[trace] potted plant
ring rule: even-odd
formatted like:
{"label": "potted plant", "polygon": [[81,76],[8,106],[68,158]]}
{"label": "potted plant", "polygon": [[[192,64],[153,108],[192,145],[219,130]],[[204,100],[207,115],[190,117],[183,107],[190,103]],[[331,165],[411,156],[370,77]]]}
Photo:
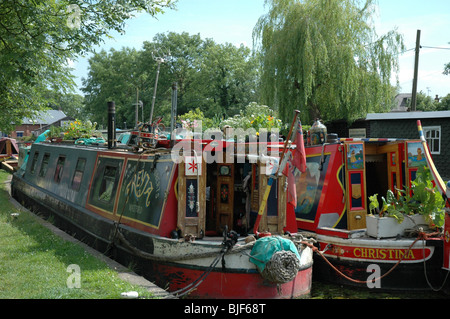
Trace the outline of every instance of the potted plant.
{"label": "potted plant", "polygon": [[423,216],[432,228],[438,228],[443,227],[445,219],[445,201],[435,185],[433,184],[430,169],[423,165],[417,172],[416,179],[412,182],[413,200],[416,204],[415,208],[415,212]]}
{"label": "potted plant", "polygon": [[46,133],[47,140],[51,141],[52,142],[60,142],[62,139],[64,134],[62,128],[59,126],[52,126],[49,128],[49,132]]}
{"label": "potted plant", "polygon": [[92,123],[90,120],[83,122],[77,119],[75,121],[71,122],[67,125],[65,127],[64,126],[65,130],[64,140],[76,140],[82,138],[86,138],[88,139],[94,136],[96,136],[96,127],[97,123],[96,122]]}
{"label": "potted plant", "polygon": [[406,229],[414,229],[417,225],[426,224],[432,227],[442,227],[444,223],[445,213],[444,209],[445,203],[443,198],[431,181],[431,174],[428,167],[424,166],[419,168],[416,174],[416,179],[412,182],[411,189],[401,190],[396,189],[397,196],[390,190],[387,191],[386,198],[382,196],[382,206],[380,210],[377,193],[369,197],[370,202],[369,207],[370,213],[366,219],[367,235],[378,238],[394,237],[400,235],[404,235]]}

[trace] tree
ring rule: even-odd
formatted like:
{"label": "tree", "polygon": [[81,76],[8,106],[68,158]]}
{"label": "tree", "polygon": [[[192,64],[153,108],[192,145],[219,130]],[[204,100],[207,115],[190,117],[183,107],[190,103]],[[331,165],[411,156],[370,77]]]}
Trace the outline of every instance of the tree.
{"label": "tree", "polygon": [[241,44],[240,48],[228,43],[223,45],[210,46],[206,48],[204,57],[202,61],[202,66],[203,72],[199,74],[197,81],[200,81],[199,86],[203,85],[207,89],[206,96],[213,101],[214,106],[204,110],[206,115],[211,117],[215,114],[222,114],[224,117],[236,115],[247,105],[251,102],[257,100],[257,86],[258,74],[257,61],[251,54],[251,50]]}
{"label": "tree", "polygon": [[197,108],[205,109],[204,87],[208,84],[199,85],[195,80],[197,73],[202,70],[201,63],[204,52],[207,47],[216,44],[211,40],[203,40],[199,34],[191,35],[186,32],[179,33],[171,32],[166,33],[160,33],[155,36],[152,41],[145,41],[143,44],[143,50],[141,54],[144,69],[151,74],[149,84],[151,96],[153,98],[156,71],[157,65],[153,57],[153,52],[158,49],[162,52],[170,52],[170,59],[161,68],[161,72],[158,87],[156,108],[155,112],[161,114],[170,114],[170,103],[172,83],[176,82],[178,91],[177,106],[177,113],[182,114]]}
{"label": "tree", "polygon": [[172,81],[178,83],[178,113],[182,114],[198,108],[208,117],[212,117],[217,114],[228,116],[236,114],[247,104],[257,99],[257,83],[258,75],[257,60],[253,57],[250,49],[244,46],[236,47],[230,43],[220,44],[215,43],[213,39],[201,39],[200,34],[190,35],[185,32],[179,34],[171,32],[164,34],[159,34],[154,37],[153,42],[144,42],[144,49],[142,55],[143,60],[153,65],[147,65],[147,69],[156,68],[150,53],[156,48],[164,48],[171,52],[171,57],[161,74],[161,83],[168,80],[165,87],[171,88]]}
{"label": "tree", "polygon": [[439,105],[439,109],[437,110],[450,110],[450,94],[448,94],[440,100]]}
{"label": "tree", "polygon": [[49,90],[44,94],[44,98],[48,100],[48,107],[52,109],[58,110],[62,110],[66,115],[75,119],[86,120],[89,118],[85,117],[84,108],[84,97],[78,94],[70,93],[62,93],[57,90]]}
{"label": "tree", "polygon": [[446,75],[450,75],[450,63],[448,63],[444,66],[444,70],[443,74]]}
{"label": "tree", "polygon": [[116,122],[118,127],[130,126],[134,128],[135,116],[135,106],[137,94],[144,89],[144,84],[145,75],[142,71],[141,65],[139,61],[139,52],[135,49],[123,48],[119,50],[112,49],[108,52],[104,50],[93,55],[89,60],[89,71],[87,79],[82,79],[83,86],[82,90],[85,94],[85,112],[90,115],[91,120],[106,126],[107,102],[114,101],[116,105]]}
{"label": "tree", "polygon": [[175,81],[178,89],[177,114],[181,115],[198,109],[206,118],[230,116],[236,114],[249,103],[257,99],[257,86],[258,72],[256,59],[251,55],[251,50],[243,46],[238,48],[230,44],[217,44],[211,39],[202,39],[199,34],[191,35],[185,32],[179,34],[170,32],[165,34],[157,34],[152,41],[145,41],[141,52],[124,47],[121,51],[112,50],[108,52],[103,51],[95,54],[89,61],[89,71],[88,78],[83,80],[82,90],[85,94],[86,109],[98,123],[105,124],[105,107],[108,100],[116,100],[116,119],[119,126],[124,122],[132,124],[134,120],[136,98],[137,92],[144,106],[144,121],[148,121],[154,93],[157,66],[156,55],[167,55],[170,51],[170,58],[161,64],[154,111],[154,118],[163,115],[163,121],[168,125],[171,106],[172,86]]}
{"label": "tree", "polygon": [[[439,107],[439,102],[437,102],[430,96],[426,94],[422,91],[421,91],[417,93],[416,108],[417,111],[434,111],[439,110],[440,106]],[[408,106],[409,108],[411,105],[411,101],[409,101]]]}
{"label": "tree", "polygon": [[370,22],[374,8],[372,0],[366,0],[361,7],[358,0],[265,0],[270,9],[268,13],[260,18],[254,29],[254,42],[259,45],[258,49],[261,57],[261,89],[262,103],[278,108],[281,117],[288,123],[294,109],[300,109],[303,122],[308,123],[319,117],[325,120],[344,119],[350,121],[363,116],[368,112],[380,112],[390,110],[396,92],[390,83],[391,73],[398,70],[398,52],[403,49],[403,38],[395,31],[391,31],[379,38]]}
{"label": "tree", "polygon": [[14,122],[19,122],[25,116],[32,116],[37,113],[49,103],[44,96],[48,87],[56,87],[62,91],[70,91],[74,85],[68,64],[68,60],[76,60],[78,55],[86,53],[94,46],[102,42],[103,37],[108,36],[110,30],[124,32],[125,21],[133,16],[136,12],[145,11],[152,15],[162,12],[163,8],[172,7],[173,0],[111,0],[95,1],[73,0],[5,0],[0,2],[0,66],[2,70],[0,77],[0,109],[2,113],[0,120],[0,130],[9,131],[14,127]]}

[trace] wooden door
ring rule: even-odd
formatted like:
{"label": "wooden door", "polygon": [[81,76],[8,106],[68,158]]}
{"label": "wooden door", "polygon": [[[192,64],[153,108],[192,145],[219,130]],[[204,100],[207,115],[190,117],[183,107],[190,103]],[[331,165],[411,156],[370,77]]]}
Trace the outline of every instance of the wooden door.
{"label": "wooden door", "polygon": [[227,224],[229,230],[233,229],[234,191],[234,164],[217,164],[217,197],[216,201],[217,205],[217,211],[216,209],[217,216],[216,220],[217,224],[217,230],[222,231]]}
{"label": "wooden door", "polygon": [[402,165],[404,157],[404,143],[390,143],[385,145],[378,147],[377,154],[386,154],[387,158],[387,168],[388,188],[395,193],[395,189],[403,189],[402,180]]}
{"label": "wooden door", "polygon": [[202,237],[204,233],[205,229],[206,201],[206,167],[205,162],[201,156],[196,157],[192,156],[186,156],[184,162],[180,163],[178,169],[178,221],[177,226],[182,231],[182,235],[193,235],[197,237]]}

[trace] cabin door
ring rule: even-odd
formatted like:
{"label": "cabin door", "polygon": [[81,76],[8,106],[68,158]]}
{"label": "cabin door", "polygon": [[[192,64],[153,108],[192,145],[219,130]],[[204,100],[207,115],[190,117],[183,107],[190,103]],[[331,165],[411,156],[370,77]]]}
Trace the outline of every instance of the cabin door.
{"label": "cabin door", "polygon": [[365,160],[365,148],[363,142],[345,142],[345,155],[346,177],[346,198],[348,215],[347,216],[348,229],[350,230],[364,228],[366,227],[367,204],[366,193],[366,183]]}
{"label": "cabin door", "polygon": [[387,162],[388,172],[388,185],[389,189],[395,193],[395,189],[402,189],[402,168],[401,163],[402,165],[404,157],[403,150],[403,143],[397,143],[399,144],[394,144],[386,146]]}
{"label": "cabin door", "polygon": [[178,228],[182,231],[182,235],[193,235],[197,237],[203,237],[205,230],[206,195],[206,167],[205,162],[202,156],[186,156],[184,162],[180,163],[178,169]]}
{"label": "cabin door", "polygon": [[216,221],[217,223],[217,230],[223,231],[226,224],[230,231],[233,227],[234,193],[234,164],[218,164],[217,167],[217,211],[216,209],[217,217]]}

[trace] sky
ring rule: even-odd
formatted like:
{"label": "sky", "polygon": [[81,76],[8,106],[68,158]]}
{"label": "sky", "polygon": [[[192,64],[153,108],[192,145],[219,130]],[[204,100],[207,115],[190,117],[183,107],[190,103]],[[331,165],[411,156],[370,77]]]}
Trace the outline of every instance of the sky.
{"label": "sky", "polygon": [[[443,75],[444,65],[450,62],[450,0],[379,0],[373,23],[379,36],[395,29],[403,35],[406,52],[399,55],[400,68],[398,78],[402,93],[412,93],[416,38],[417,30],[421,30],[419,63],[418,90],[434,98],[436,95],[443,97],[450,93],[450,75]],[[199,34],[204,39],[209,37],[217,43],[231,43],[237,46],[242,44],[252,48],[252,31],[258,19],[268,11],[262,0],[179,0],[175,8],[153,17],[147,14],[140,14],[127,22],[125,34],[112,33],[113,39],[108,39],[100,46],[96,50],[115,48],[119,50],[123,47],[131,47],[141,49],[144,41],[152,41],[156,33],[174,32],[178,33],[187,32],[192,35]],[[74,71],[78,88],[81,88],[81,78],[87,78],[89,55],[73,63]],[[391,83],[396,84],[396,76],[394,73]]]}

